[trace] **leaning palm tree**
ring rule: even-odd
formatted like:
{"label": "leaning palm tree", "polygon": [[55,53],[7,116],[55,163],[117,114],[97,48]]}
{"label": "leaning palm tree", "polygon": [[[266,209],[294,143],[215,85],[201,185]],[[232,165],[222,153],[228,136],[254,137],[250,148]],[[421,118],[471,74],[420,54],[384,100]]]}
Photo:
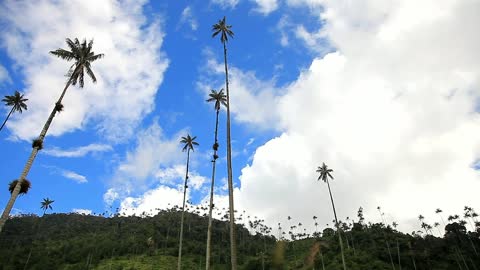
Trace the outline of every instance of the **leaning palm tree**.
{"label": "leaning palm tree", "polygon": [[230,117],[230,102],[229,87],[228,74],[227,53],[227,49],[226,45],[228,41],[228,36],[233,38],[234,32],[231,30],[232,26],[226,24],[226,20],[225,16],[211,27],[213,32],[212,37],[215,37],[220,34],[220,40],[223,45],[224,53],[225,78],[226,90],[226,98],[227,120],[227,160],[228,178],[229,202],[230,234],[231,263],[231,269],[236,270],[237,268],[236,239],[234,213],[233,183],[232,168],[231,145]]}
{"label": "leaning palm tree", "polygon": [[84,80],[85,72],[95,84],[96,78],[91,68],[91,63],[103,57],[103,54],[96,54],[92,51],[93,39],[87,44],[85,39],[81,44],[76,37],[73,41],[67,37],[66,42],[70,50],[60,49],[49,52],[52,54],[67,61],[75,60],[75,62],[70,68],[67,74],[68,80],[48,119],[47,120],[38,138],[34,140],[32,147],[32,151],[28,159],[17,184],[13,191],[5,209],[0,219],[0,232],[1,232],[18,195],[21,188],[21,184],[27,176],[32,166],[34,160],[37,154],[43,147],[43,141],[56,113],[62,111],[63,108],[62,101],[69,86],[79,84],[80,88],[83,88],[84,84]]}
{"label": "leaning palm tree", "polygon": [[206,270],[210,269],[211,244],[212,224],[213,197],[216,166],[216,161],[218,157],[217,152],[219,146],[217,137],[218,133],[218,126],[219,114],[221,106],[226,106],[226,96],[223,91],[223,89],[219,90],[221,91],[212,90],[206,102],[214,102],[214,106],[216,114],[215,130],[214,137],[213,151],[212,166],[212,173],[211,184],[210,197],[209,214],[207,236],[206,264]]}
{"label": "leaning palm tree", "polygon": [[25,103],[28,99],[24,98],[24,95],[19,93],[18,91],[15,91],[14,95],[10,96],[6,95],[2,100],[5,104],[7,106],[12,106],[9,113],[0,128],[0,132],[1,131],[8,120],[10,116],[13,112],[17,112],[22,113],[23,110],[27,110],[27,106]]}
{"label": "leaning palm tree", "polygon": [[199,145],[196,141],[195,143],[196,136],[192,137],[191,137],[188,133],[186,137],[182,137],[180,143],[184,144],[182,151],[187,151],[186,176],[185,174],[184,190],[183,203],[181,218],[181,225],[180,232],[179,247],[178,256],[177,269],[180,270],[181,268],[182,246],[183,237],[184,217],[185,209],[186,195],[186,191],[188,187],[187,182],[188,178],[189,164],[190,150],[194,151],[194,146]]}
{"label": "leaning palm tree", "polygon": [[332,174],[333,170],[328,168],[328,167],[324,162],[322,165],[317,168],[316,172],[320,174],[317,180],[321,180],[327,183],[328,188],[332,205],[333,210],[335,219],[335,225],[337,228],[338,235],[339,237],[339,241],[341,252],[341,253],[343,268],[345,270],[347,269],[345,260],[344,253],[343,243],[341,235],[341,230],[338,221],[336,213],[336,211],[333,198],[328,180],[329,178],[333,180],[333,178]]}
{"label": "leaning palm tree", "polygon": [[52,210],[52,206],[51,205],[54,201],[55,200],[51,200],[48,198],[44,198],[42,202],[41,203],[41,209],[45,210],[43,211],[43,215],[45,215],[45,213],[48,209]]}

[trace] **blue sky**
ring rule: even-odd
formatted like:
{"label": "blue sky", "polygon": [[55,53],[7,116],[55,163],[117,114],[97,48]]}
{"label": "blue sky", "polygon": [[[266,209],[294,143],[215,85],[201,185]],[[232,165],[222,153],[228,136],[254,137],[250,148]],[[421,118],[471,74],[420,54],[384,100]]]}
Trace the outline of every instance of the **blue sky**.
{"label": "blue sky", "polygon": [[[38,156],[28,178],[33,183],[30,192],[16,201],[14,213],[40,213],[40,201],[46,197],[54,199],[54,212],[86,211],[101,212],[118,206],[130,214],[181,203],[181,188],[186,155],[182,153],[179,138],[188,133],[197,137],[200,145],[192,156],[190,200],[195,204],[202,203],[207,197],[211,168],[210,158],[214,124],[213,104],[205,103],[209,90],[224,88],[223,49],[218,38],[211,39],[211,26],[225,15],[236,36],[228,43],[232,99],[235,199],[239,208],[267,218],[273,224],[284,221],[293,212],[298,220],[309,220],[314,214],[328,224],[331,212],[325,186],[316,182],[315,168],[325,162],[335,170],[334,194],[342,217],[353,216],[360,205],[374,221],[378,204],[405,229],[411,228],[420,212],[426,216],[436,208],[458,213],[465,205],[478,206],[480,202],[475,194],[461,187],[480,187],[480,178],[474,165],[480,154],[478,103],[480,79],[479,40],[474,27],[480,5],[466,1],[446,2],[442,4],[364,0],[357,3],[322,0],[239,0],[130,2],[126,1],[104,1],[100,4],[86,1],[60,2],[44,0],[37,3],[5,1],[0,5],[2,33],[0,37],[0,95],[10,95],[17,89],[27,95],[29,110],[13,116],[0,135],[0,148],[3,154],[0,176],[5,186],[19,175],[31,150],[30,142],[40,131],[63,86],[69,64],[48,54],[49,50],[66,47],[64,38],[94,39],[95,53],[105,53],[105,58],[92,64],[99,83],[86,82],[85,89],[72,88],[67,91],[65,111],[55,118],[45,142],[45,148]],[[216,191],[219,205],[225,206],[225,112],[220,117],[221,158],[218,163]],[[0,193],[0,205],[4,205],[10,195],[5,187]],[[444,202],[446,195],[452,200],[447,206]],[[5,107],[1,112],[5,117],[9,109]]]}

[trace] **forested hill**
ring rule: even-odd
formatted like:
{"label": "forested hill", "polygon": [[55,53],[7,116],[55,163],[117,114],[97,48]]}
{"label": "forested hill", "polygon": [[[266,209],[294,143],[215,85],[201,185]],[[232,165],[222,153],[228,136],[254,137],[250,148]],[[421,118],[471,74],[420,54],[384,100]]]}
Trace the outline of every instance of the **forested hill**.
{"label": "forested hill", "polygon": [[[0,269],[83,269],[176,269],[176,258],[178,250],[179,223],[181,211],[169,210],[152,217],[108,217],[74,214],[48,214],[41,218],[33,215],[26,215],[13,218],[8,221],[4,230],[0,235]],[[467,232],[465,224],[454,221],[447,225],[444,238],[436,237],[427,230],[423,236],[416,234],[404,234],[382,224],[353,223],[349,226],[344,226],[343,240],[346,252],[345,256],[348,268],[357,270],[374,269],[430,269],[434,270],[451,269],[480,270],[480,228],[475,232]],[[310,234],[291,228],[289,240],[278,241],[272,236],[264,236],[260,233],[252,234],[244,227],[238,224],[237,231],[239,263],[242,269],[342,269],[338,237],[332,228],[323,229],[323,233]],[[204,269],[207,218],[191,213],[186,213],[185,232],[183,246],[183,269]],[[213,246],[212,257],[213,269],[229,269],[229,245],[228,222],[215,220],[213,231]],[[250,231],[266,232],[278,234],[258,221],[251,222]]]}

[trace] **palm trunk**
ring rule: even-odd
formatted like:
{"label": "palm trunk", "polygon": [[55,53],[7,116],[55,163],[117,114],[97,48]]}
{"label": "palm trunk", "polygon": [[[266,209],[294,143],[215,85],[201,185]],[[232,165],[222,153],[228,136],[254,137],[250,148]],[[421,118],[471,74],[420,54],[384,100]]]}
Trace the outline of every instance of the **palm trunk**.
{"label": "palm trunk", "polygon": [[1,131],[8,120],[13,111],[15,107],[16,106],[13,106],[6,118],[1,127],[0,126],[0,131]]}
{"label": "palm trunk", "polygon": [[[386,244],[388,254],[390,259],[391,265],[393,270],[396,270],[394,265],[393,258],[391,253],[389,241],[387,239],[386,234],[384,230],[382,230],[384,239]],[[386,221],[385,221],[381,212],[379,208],[379,213],[383,223],[385,226],[386,228],[387,226]]]}
{"label": "palm trunk", "polygon": [[[20,191],[22,183],[27,176],[32,166],[34,160],[39,150],[38,146],[33,147],[32,151],[28,160],[13,191],[4,211],[0,219],[0,232],[2,231],[17,197]],[[57,111],[55,105],[38,138],[42,143]],[[71,83],[71,78],[70,78],[62,92],[62,93],[56,104],[60,104],[67,90]]]}
{"label": "palm trunk", "polygon": [[189,160],[189,156],[190,148],[188,148],[187,153],[187,160],[186,173],[184,185],[183,208],[182,206],[181,222],[180,235],[179,244],[178,259],[177,266],[177,270],[180,270],[181,268],[182,249],[183,233],[184,222],[185,204],[186,198],[187,182],[188,178]]}
{"label": "palm trunk", "polygon": [[231,145],[230,115],[229,88],[228,75],[227,52],[227,48],[225,42],[223,42],[224,50],[224,57],[226,86],[227,112],[227,158],[228,178],[229,200],[229,207],[230,229],[230,238],[231,260],[231,270],[237,270],[237,260],[236,239],[234,209],[233,184],[232,168]]}
{"label": "palm trunk", "polygon": [[212,170],[211,187],[210,194],[209,217],[208,222],[207,239],[206,262],[206,270],[210,270],[211,245],[212,223],[213,200],[214,192],[215,172],[216,168],[217,150],[218,145],[217,139],[218,129],[219,109],[217,109],[216,112],[216,122],[215,126],[214,145],[217,145],[215,148],[214,146],[214,151],[212,163]]}
{"label": "palm trunk", "polygon": [[339,238],[339,242],[341,250],[341,255],[342,259],[343,269],[345,270],[347,269],[345,260],[344,255],[343,242],[341,236],[341,230],[339,226],[335,208],[334,203],[333,197],[331,191],[328,179],[326,180],[330,196],[333,210],[334,214],[337,231]]}
{"label": "palm trunk", "polygon": [[401,260],[400,249],[398,239],[396,239],[397,249],[398,258],[399,270],[403,269],[401,267]]}

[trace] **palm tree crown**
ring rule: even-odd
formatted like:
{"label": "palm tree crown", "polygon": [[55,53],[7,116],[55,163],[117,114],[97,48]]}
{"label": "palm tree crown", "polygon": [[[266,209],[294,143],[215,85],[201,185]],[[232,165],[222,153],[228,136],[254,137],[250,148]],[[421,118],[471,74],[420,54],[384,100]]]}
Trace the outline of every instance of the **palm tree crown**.
{"label": "palm tree crown", "polygon": [[194,145],[200,145],[194,140],[197,138],[196,136],[192,137],[188,134],[186,137],[182,137],[180,143],[184,144],[184,146],[182,150],[183,151],[191,150],[194,151]]}
{"label": "palm tree crown", "polygon": [[45,210],[44,211],[44,212],[48,210],[48,209],[52,210],[52,206],[51,205],[54,201],[55,200],[51,200],[48,198],[44,198],[42,202],[41,203],[41,209]]}
{"label": "palm tree crown", "polygon": [[215,102],[215,110],[220,110],[221,106],[222,105],[226,107],[227,105],[227,101],[226,96],[222,88],[221,90],[217,92],[217,91],[212,89],[208,99],[205,101],[210,102]]}
{"label": "palm tree crown", "polygon": [[223,19],[219,20],[217,24],[215,24],[212,26],[212,30],[213,32],[212,37],[214,37],[221,33],[221,39],[220,39],[222,43],[228,42],[228,39],[229,35],[232,39],[234,35],[234,33],[231,29],[232,25],[227,25],[226,22],[226,18],[224,15]]}
{"label": "palm tree crown", "polygon": [[25,96],[17,91],[15,91],[14,95],[10,96],[7,95],[1,100],[6,103],[4,104],[7,106],[12,106],[12,111],[17,111],[21,113],[22,113],[23,110],[27,110],[27,105],[24,103],[29,100],[23,97]]}
{"label": "palm tree crown", "polygon": [[73,41],[67,37],[66,42],[71,51],[59,48],[58,50],[50,51],[50,53],[60,58],[68,61],[75,60],[75,62],[70,68],[67,74],[71,81],[71,85],[76,85],[78,80],[80,87],[84,87],[84,73],[86,72],[95,84],[96,78],[91,68],[91,63],[99,59],[104,57],[104,54],[95,54],[92,50],[93,40],[90,40],[87,45],[85,38],[81,44],[76,37]]}
{"label": "palm tree crown", "polygon": [[331,173],[333,172],[333,170],[328,168],[328,167],[324,162],[321,167],[320,165],[316,171],[316,172],[320,173],[318,180],[323,180],[321,181],[327,182],[329,178],[333,180],[334,179]]}

